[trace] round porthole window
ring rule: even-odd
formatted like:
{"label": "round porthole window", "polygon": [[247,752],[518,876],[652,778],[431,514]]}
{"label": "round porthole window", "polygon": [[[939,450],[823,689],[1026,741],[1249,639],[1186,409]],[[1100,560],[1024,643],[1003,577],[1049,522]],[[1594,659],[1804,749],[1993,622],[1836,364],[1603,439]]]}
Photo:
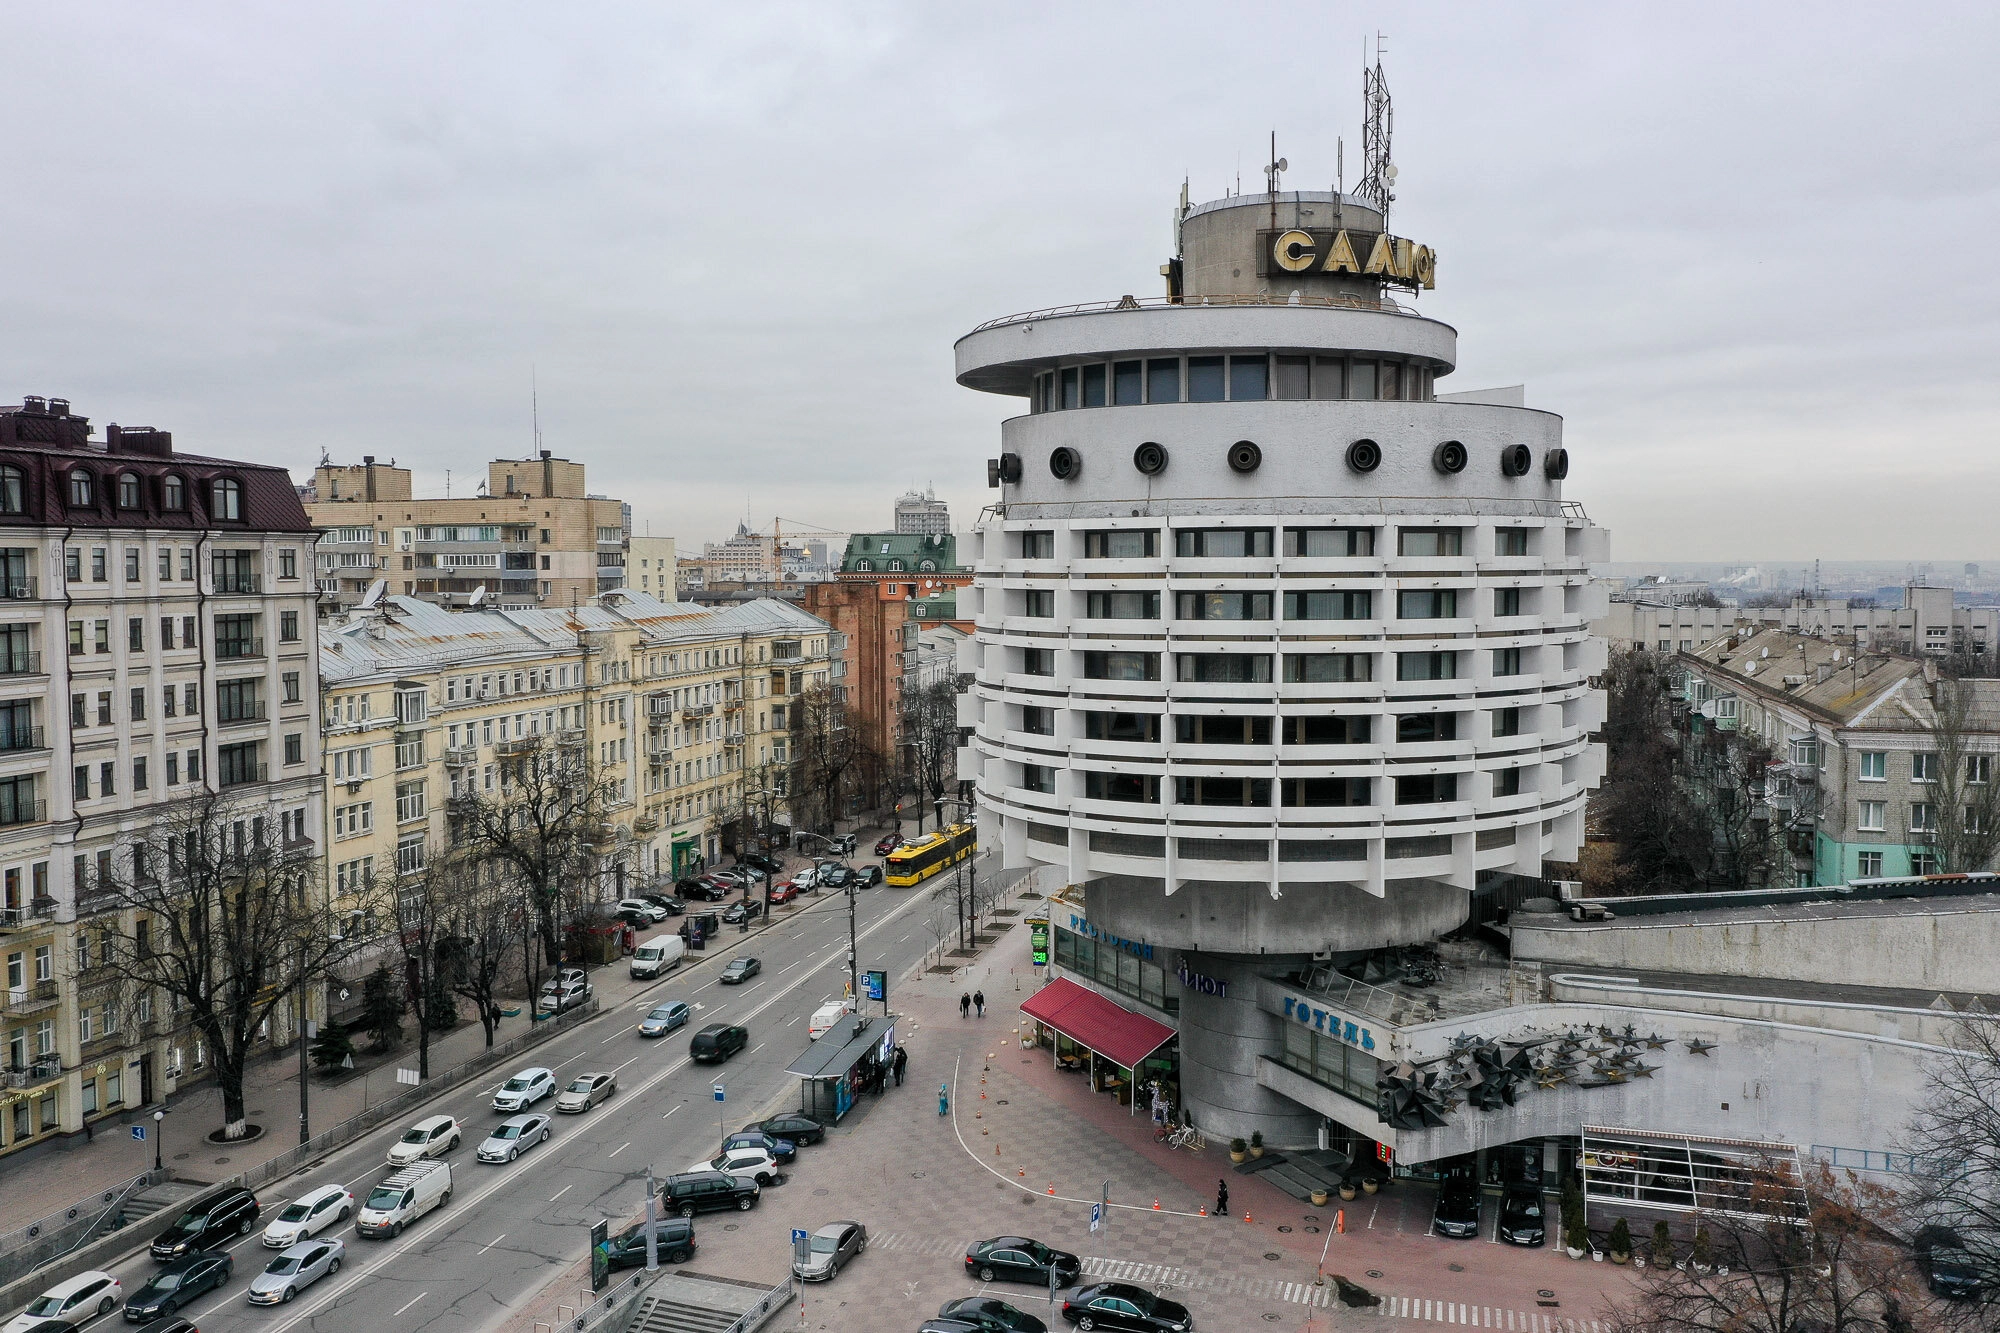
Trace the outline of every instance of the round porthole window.
{"label": "round porthole window", "polygon": [[1527,446],[1518,444],[1504,448],[1501,452],[1501,467],[1504,475],[1510,477],[1519,477],[1525,475],[1532,467],[1532,452]]}
{"label": "round porthole window", "polygon": [[1254,471],[1261,465],[1261,449],[1256,443],[1242,439],[1231,446],[1227,454],[1228,463],[1232,470],[1239,473],[1249,473]]}
{"label": "round porthole window", "polygon": [[1163,472],[1168,463],[1168,451],[1161,445],[1155,442],[1145,442],[1138,446],[1133,455],[1134,466],[1143,474],[1150,476]]}
{"label": "round porthole window", "polygon": [[1345,460],[1350,469],[1358,473],[1370,473],[1379,466],[1382,459],[1381,447],[1373,440],[1364,438],[1356,440],[1349,445],[1345,454]]}
{"label": "round porthole window", "polygon": [[1049,458],[1049,468],[1052,475],[1059,480],[1072,480],[1080,473],[1082,462],[1081,455],[1073,447],[1061,446],[1052,451]]}
{"label": "round porthole window", "polygon": [[1569,466],[1566,448],[1558,447],[1549,450],[1545,455],[1544,462],[1545,475],[1550,479],[1560,481],[1567,477]]}
{"label": "round porthole window", "polygon": [[1460,441],[1453,440],[1443,442],[1436,446],[1433,453],[1433,465],[1436,471],[1443,474],[1455,474],[1461,472],[1467,464],[1468,454],[1465,446]]}

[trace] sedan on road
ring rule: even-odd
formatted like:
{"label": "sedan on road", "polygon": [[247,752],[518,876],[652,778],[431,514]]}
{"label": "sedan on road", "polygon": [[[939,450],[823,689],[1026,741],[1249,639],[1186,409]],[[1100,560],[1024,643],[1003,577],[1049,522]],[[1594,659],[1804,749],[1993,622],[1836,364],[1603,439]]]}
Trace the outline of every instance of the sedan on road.
{"label": "sedan on road", "polygon": [[122,1290],[118,1280],[105,1271],[91,1270],[72,1277],[52,1287],[28,1304],[24,1312],[5,1325],[5,1333],[23,1333],[45,1321],[60,1321],[81,1325],[112,1310]]}
{"label": "sedan on road", "polygon": [[857,883],[856,872],[849,867],[842,864],[823,868],[820,883],[821,889],[836,890],[844,890],[852,883]]}
{"label": "sedan on road", "polygon": [[338,1272],[344,1256],[344,1243],[335,1237],[299,1243],[287,1249],[250,1283],[248,1299],[251,1304],[265,1305],[286,1303],[294,1299],[300,1290],[321,1278]]}
{"label": "sedan on road", "polygon": [[554,1073],[549,1069],[544,1067],[529,1067],[518,1072],[503,1085],[492,1100],[492,1109],[510,1113],[523,1111],[555,1091]]}
{"label": "sedan on road", "polygon": [[964,1259],[967,1272],[981,1282],[1004,1280],[1032,1283],[1044,1287],[1049,1286],[1052,1269],[1057,1287],[1068,1287],[1080,1277],[1080,1261],[1075,1254],[1053,1249],[1036,1240],[1017,1236],[1003,1236],[975,1243],[967,1249]]}
{"label": "sedan on road", "polygon": [[354,1210],[354,1197],[342,1184],[331,1184],[307,1193],[284,1208],[262,1233],[261,1242],[267,1248],[282,1250],[311,1237],[329,1226],[346,1221]]}
{"label": "sedan on road", "polygon": [[556,1111],[566,1113],[583,1113],[609,1099],[617,1090],[616,1074],[605,1072],[585,1072],[576,1076],[557,1098]]}
{"label": "sedan on road", "polygon": [[938,1317],[942,1320],[956,1320],[982,1333],[1046,1333],[1046,1325],[1040,1320],[1019,1310],[1006,1302],[992,1297],[976,1296],[947,1301],[939,1308]]}
{"label": "sedan on road", "polygon": [[823,1226],[811,1235],[805,1257],[793,1260],[793,1273],[803,1281],[827,1281],[836,1276],[843,1265],[866,1250],[868,1237],[865,1225],[855,1221],[838,1221]]}
{"label": "sedan on road", "polygon": [[760,900],[754,898],[736,901],[725,909],[722,918],[724,924],[741,924],[761,916],[763,912],[763,905]]}
{"label": "sedan on road", "polygon": [[477,1149],[476,1155],[479,1161],[494,1163],[512,1162],[523,1152],[551,1137],[550,1116],[537,1113],[514,1116],[502,1122]]}
{"label": "sedan on road", "polygon": [[692,1010],[686,1003],[678,1001],[667,1001],[656,1005],[638,1026],[639,1035],[650,1038],[663,1036],[691,1020]]}
{"label": "sedan on road", "polygon": [[1184,1305],[1156,1296],[1142,1288],[1127,1283],[1101,1282],[1082,1287],[1063,1302],[1062,1311],[1065,1320],[1083,1330],[1105,1329],[1146,1333],[1186,1333],[1194,1327],[1191,1315]]}
{"label": "sedan on road", "polygon": [[760,1133],[790,1141],[796,1144],[814,1144],[824,1140],[827,1126],[811,1117],[796,1113],[786,1113],[743,1126],[742,1133]]}
{"label": "sedan on road", "polygon": [[689,899],[709,902],[720,901],[727,898],[734,885],[705,877],[686,886],[684,896]]}
{"label": "sedan on road", "polygon": [[646,901],[659,908],[670,916],[677,916],[686,912],[686,905],[680,898],[666,894],[642,894]]}
{"label": "sedan on road", "polygon": [[538,999],[538,1008],[544,1013],[560,1013],[579,1006],[592,998],[592,988],[588,982],[566,984],[552,990],[548,985],[544,987]]}
{"label": "sedan on road", "polygon": [[751,1148],[764,1150],[781,1163],[790,1163],[796,1155],[796,1143],[759,1131],[741,1131],[726,1137],[721,1146],[723,1151],[739,1148]]}
{"label": "sedan on road", "polygon": [[880,886],[884,881],[884,871],[882,866],[871,864],[859,868],[856,872],[858,888],[863,889]]}
{"label": "sedan on road", "polygon": [[159,1270],[125,1302],[124,1317],[127,1322],[144,1323],[169,1316],[206,1293],[227,1283],[232,1275],[232,1259],[229,1254],[216,1251],[201,1251],[168,1264]]}
{"label": "sedan on road", "polygon": [[758,853],[744,853],[740,859],[744,864],[772,874],[783,873],[783,863],[779,859]]}
{"label": "sedan on road", "polygon": [[761,1187],[776,1183],[780,1174],[780,1163],[771,1153],[758,1148],[738,1148],[725,1150],[713,1158],[694,1162],[686,1169],[690,1172],[713,1172],[752,1180]]}
{"label": "sedan on road", "polygon": [[719,979],[722,984],[738,984],[761,972],[761,961],[753,957],[740,957],[731,961],[724,969]]}

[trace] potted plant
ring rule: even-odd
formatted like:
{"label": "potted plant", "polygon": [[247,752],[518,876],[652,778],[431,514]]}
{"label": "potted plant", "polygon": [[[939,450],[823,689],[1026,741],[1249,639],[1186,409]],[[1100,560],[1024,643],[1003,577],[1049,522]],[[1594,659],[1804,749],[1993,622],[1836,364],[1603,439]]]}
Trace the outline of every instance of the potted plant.
{"label": "potted plant", "polygon": [[1565,1251],[1573,1260],[1582,1258],[1590,1244],[1581,1188],[1573,1175],[1565,1179],[1561,1191],[1562,1234]]}
{"label": "potted plant", "polygon": [[1254,1131],[1249,1141],[1249,1155],[1253,1158],[1261,1158],[1264,1154],[1263,1137],[1261,1131]]}
{"label": "potted plant", "polygon": [[1623,1265],[1629,1262],[1632,1252],[1632,1241],[1627,1220],[1621,1217],[1615,1222],[1609,1238],[1608,1247],[1611,1260],[1616,1264]]}
{"label": "potted plant", "polygon": [[1368,1195],[1375,1195],[1381,1187],[1381,1179],[1373,1174],[1362,1177],[1361,1186],[1364,1193]]}
{"label": "potted plant", "polygon": [[1310,1192],[1310,1200],[1315,1207],[1320,1207],[1326,1205],[1330,1197],[1327,1189],[1322,1185],[1315,1185]]}
{"label": "potted plant", "polygon": [[1355,1177],[1348,1175],[1343,1177],[1339,1184],[1338,1191],[1340,1198],[1344,1201],[1352,1201],[1357,1195],[1357,1183]]}
{"label": "potted plant", "polygon": [[1229,1151],[1230,1158],[1233,1163],[1241,1163],[1246,1159],[1248,1145],[1244,1139],[1237,1137],[1230,1140]]}
{"label": "potted plant", "polygon": [[1697,1229],[1691,1245],[1689,1261],[1696,1274],[1707,1274],[1713,1269],[1713,1260],[1710,1237],[1707,1230],[1704,1226]]}
{"label": "potted plant", "polygon": [[1655,1223],[1652,1236],[1651,1261],[1654,1267],[1664,1269],[1672,1266],[1673,1258],[1671,1234],[1666,1222],[1662,1220]]}

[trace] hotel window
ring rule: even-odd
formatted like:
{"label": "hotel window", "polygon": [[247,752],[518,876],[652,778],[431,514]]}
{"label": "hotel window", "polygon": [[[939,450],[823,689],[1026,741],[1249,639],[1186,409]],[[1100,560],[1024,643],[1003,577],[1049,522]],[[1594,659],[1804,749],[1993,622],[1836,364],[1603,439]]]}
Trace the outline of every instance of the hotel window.
{"label": "hotel window", "polygon": [[1251,806],[1266,807],[1270,805],[1271,781],[1266,778],[1220,777],[1183,777],[1175,779],[1175,802],[1181,805],[1239,807]]}
{"label": "hotel window", "polygon": [[1402,681],[1425,681],[1456,679],[1456,652],[1413,652],[1396,654],[1397,666],[1397,680]]}
{"label": "hotel window", "polygon": [[1325,401],[1339,400],[1345,398],[1346,374],[1346,363],[1338,357],[1315,357],[1313,362],[1311,386],[1311,396],[1314,400]]}
{"label": "hotel window", "polygon": [[1269,363],[1267,355],[1233,356],[1229,358],[1230,397],[1232,401],[1261,401],[1268,398]]}
{"label": "hotel window", "polygon": [[1266,746],[1271,743],[1272,721],[1269,717],[1218,716],[1179,714],[1174,717],[1176,738],[1179,743],[1197,745],[1245,745]]}
{"label": "hotel window", "polygon": [[1269,621],[1272,617],[1272,595],[1268,592],[1184,592],[1176,594],[1176,614],[1178,619],[1188,621]]}
{"label": "hotel window", "polygon": [[1204,558],[1254,558],[1269,557],[1272,552],[1272,530],[1267,528],[1218,528],[1214,529],[1180,529],[1175,532],[1176,554],[1181,557]]}
{"label": "hotel window", "polygon": [[1077,368],[1072,367],[1061,370],[1059,375],[1060,391],[1060,405],[1064,410],[1073,409],[1079,406],[1079,372]]}
{"label": "hotel window", "polygon": [[1052,929],[1056,965],[1101,987],[1126,995],[1165,1013],[1178,1013],[1178,994],[1166,987],[1166,972],[1159,965],[1146,961],[1107,942],[1102,942],[1055,925]]}
{"label": "hotel window", "polygon": [[1361,806],[1370,804],[1372,781],[1367,778],[1305,778],[1301,779],[1284,779],[1282,783],[1282,804],[1287,807],[1328,807]]}
{"label": "hotel window", "polygon": [[1378,1102],[1377,1085],[1383,1065],[1373,1057],[1300,1023],[1289,1022],[1284,1025],[1285,1035],[1281,1062],[1296,1072],[1351,1099],[1366,1108],[1375,1108]]}
{"label": "hotel window", "polygon": [[1444,619],[1455,618],[1457,614],[1457,589],[1452,589],[1399,591],[1397,595],[1397,617],[1404,619]]}
{"label": "hotel window", "polygon": [[1402,776],[1395,778],[1395,804],[1408,805],[1442,803],[1456,800],[1457,774],[1437,774]]}
{"label": "hotel window", "polygon": [[1365,682],[1372,679],[1372,657],[1364,654],[1339,654],[1331,653],[1303,654],[1291,653],[1285,655],[1285,681],[1292,683],[1344,683]]}
{"label": "hotel window", "polygon": [[1135,559],[1157,557],[1159,532],[1155,529],[1121,529],[1085,532],[1085,558]]}
{"label": "hotel window", "polygon": [[1366,716],[1337,716],[1286,717],[1283,721],[1283,742],[1288,745],[1324,745],[1367,744],[1372,736],[1372,719]]}
{"label": "hotel window", "polygon": [[1051,677],[1055,675],[1055,653],[1053,649],[1041,648],[1022,648],[1021,670],[1022,674]]}
{"label": "hotel window", "polygon": [[1151,775],[1106,773],[1086,770],[1084,795],[1087,799],[1134,803],[1157,803],[1159,799],[1159,777]]}
{"label": "hotel window", "polygon": [[1502,588],[1494,590],[1494,608],[1493,612],[1496,617],[1517,617],[1521,615],[1521,590],[1517,588]]}
{"label": "hotel window", "polygon": [[1493,676],[1500,677],[1518,675],[1523,673],[1523,651],[1519,646],[1493,650]]}
{"label": "hotel window", "polygon": [[1085,738],[1091,740],[1106,740],[1133,743],[1157,743],[1160,738],[1160,715],[1149,713],[1087,711],[1083,713]]}
{"label": "hotel window", "polygon": [[1190,683],[1268,683],[1272,678],[1272,657],[1268,654],[1180,654],[1176,656],[1178,681]]}
{"label": "hotel window", "polygon": [[1121,681],[1153,681],[1159,679],[1158,653],[1141,652],[1086,651],[1083,655],[1083,675],[1085,679]]}
{"label": "hotel window", "polygon": [[1020,541],[1020,554],[1022,559],[1052,559],[1054,554],[1054,532],[1045,531],[1025,531],[1018,534]]}
{"label": "hotel window", "polygon": [[1142,403],[1144,394],[1143,363],[1135,360],[1114,363],[1112,373],[1112,393],[1114,405],[1136,405]]}
{"label": "hotel window", "polygon": [[1310,395],[1310,375],[1311,361],[1308,356],[1275,356],[1275,399],[1287,401],[1296,401],[1308,399]]}
{"label": "hotel window", "polygon": [[1030,589],[1023,592],[1023,614],[1028,617],[1043,618],[1052,618],[1055,613],[1055,593],[1050,589]]}
{"label": "hotel window", "polygon": [[1491,713],[1491,735],[1498,737],[1519,735],[1521,727],[1520,714],[1521,710],[1517,707],[1494,710]]}
{"label": "hotel window", "polygon": [[1086,617],[1093,619],[1157,619],[1159,615],[1159,593],[1125,591],[1121,592],[1092,592],[1087,594]]}
{"label": "hotel window", "polygon": [[1917,752],[1911,754],[1911,781],[1916,782],[1928,783],[1937,781],[1938,756],[1934,753],[1925,752]]}
{"label": "hotel window", "polygon": [[1225,358],[1221,356],[1188,357],[1187,366],[1187,402],[1222,402],[1226,397]]}
{"label": "hotel window", "polygon": [[1349,378],[1350,398],[1356,400],[1372,400],[1376,398],[1377,380],[1377,363],[1370,361],[1356,361],[1351,363]]}
{"label": "hotel window", "polygon": [[1285,619],[1290,620],[1366,620],[1372,616],[1372,593],[1364,590],[1351,591],[1306,591],[1285,593]]}
{"label": "hotel window", "polygon": [[1401,744],[1419,744],[1455,740],[1457,715],[1452,713],[1401,714],[1396,719],[1397,727],[1396,741]]}
{"label": "hotel window", "polygon": [[1374,528],[1331,527],[1327,528],[1290,528],[1286,530],[1286,556],[1311,558],[1364,557],[1373,555],[1375,550]]}
{"label": "hotel window", "polygon": [[1021,787],[1027,790],[1050,795],[1055,794],[1055,775],[1053,767],[1023,763],[1021,767],[1022,774]]}
{"label": "hotel window", "polygon": [[1492,774],[1492,794],[1496,797],[1517,796],[1521,790],[1521,770],[1517,767],[1497,771]]}
{"label": "hotel window", "polygon": [[1083,366],[1082,371],[1081,406],[1086,407],[1101,407],[1107,405],[1106,390],[1106,367],[1102,363]]}
{"label": "hotel window", "polygon": [[1178,358],[1149,359],[1146,364],[1147,398],[1148,403],[1176,403],[1181,401],[1181,367]]}
{"label": "hotel window", "polygon": [[1456,557],[1462,555],[1463,535],[1461,528],[1404,528],[1398,530],[1398,555],[1408,557]]}
{"label": "hotel window", "polygon": [[1858,803],[1857,830],[1865,832],[1885,832],[1886,802],[1865,800]]}

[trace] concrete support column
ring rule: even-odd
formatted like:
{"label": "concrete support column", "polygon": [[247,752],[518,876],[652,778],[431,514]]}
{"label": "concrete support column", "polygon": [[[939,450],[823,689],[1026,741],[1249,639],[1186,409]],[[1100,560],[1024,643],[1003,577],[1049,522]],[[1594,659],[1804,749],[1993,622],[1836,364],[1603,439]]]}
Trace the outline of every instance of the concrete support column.
{"label": "concrete support column", "polygon": [[1190,971],[1223,983],[1223,995],[1185,986],[1170,975],[1167,985],[1179,988],[1179,1042],[1182,1101],[1192,1121],[1212,1143],[1226,1144],[1227,1140],[1261,1131],[1268,1146],[1275,1148],[1316,1146],[1320,1114],[1258,1084],[1256,1062],[1259,1055],[1274,1055],[1282,1048],[1282,1018],[1257,1008],[1257,973],[1285,970],[1308,963],[1309,958],[1247,957],[1183,952],[1179,961]]}

